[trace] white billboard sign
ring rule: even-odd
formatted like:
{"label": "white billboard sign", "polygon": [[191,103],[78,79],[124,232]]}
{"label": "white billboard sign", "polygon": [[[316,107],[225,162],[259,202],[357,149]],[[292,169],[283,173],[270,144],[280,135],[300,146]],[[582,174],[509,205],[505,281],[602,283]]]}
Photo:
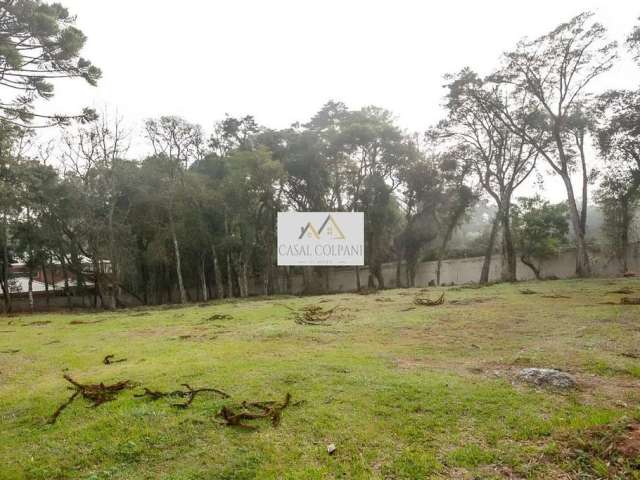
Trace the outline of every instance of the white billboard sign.
{"label": "white billboard sign", "polygon": [[364,265],[364,214],[360,212],[279,212],[277,221],[278,251],[278,266],[327,266]]}

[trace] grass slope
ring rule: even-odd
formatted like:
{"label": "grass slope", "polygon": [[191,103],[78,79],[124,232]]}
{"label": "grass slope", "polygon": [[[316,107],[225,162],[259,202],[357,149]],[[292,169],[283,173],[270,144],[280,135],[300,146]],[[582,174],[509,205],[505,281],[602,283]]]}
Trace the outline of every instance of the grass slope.
{"label": "grass slope", "polygon": [[[588,451],[579,443],[599,428],[614,428],[640,419],[640,361],[632,356],[640,352],[640,307],[616,305],[622,295],[609,292],[625,287],[640,293],[638,280],[559,281],[492,286],[479,289],[454,287],[428,290],[392,290],[365,296],[350,294],[300,298],[273,298],[166,309],[129,310],[120,312],[36,315],[0,319],[0,478],[5,479],[176,479],[473,478],[639,478],[637,457],[612,466],[606,452]],[[46,425],[47,418],[69,395],[63,372],[84,383],[111,382],[128,379],[153,389],[174,390],[182,383],[216,387],[231,394],[234,401],[280,399],[289,391],[295,404],[285,410],[279,427],[258,420],[259,431],[245,431],[217,424],[213,415],[230,400],[207,394],[199,395],[188,410],[177,410],[169,400],[150,401],[132,396],[141,388],[121,393],[115,400],[93,409],[80,398],[62,413],[55,425]],[[581,387],[570,395],[535,390],[513,381],[514,373],[526,366],[556,367],[575,374]],[[311,304],[341,307],[329,325],[305,326],[294,323],[288,309]],[[447,302],[441,307],[412,307],[415,294],[435,297],[445,289]],[[105,366],[101,360],[109,353],[128,361]],[[232,319],[208,320],[214,314],[230,314]],[[334,442],[338,450],[330,457],[325,446]]]}

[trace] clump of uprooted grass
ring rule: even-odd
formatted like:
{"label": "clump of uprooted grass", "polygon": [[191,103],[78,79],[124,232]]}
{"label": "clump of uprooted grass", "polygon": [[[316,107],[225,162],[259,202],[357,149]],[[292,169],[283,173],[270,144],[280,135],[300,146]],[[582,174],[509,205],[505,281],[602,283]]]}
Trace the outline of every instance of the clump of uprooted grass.
{"label": "clump of uprooted grass", "polygon": [[339,305],[329,309],[325,309],[318,305],[308,305],[304,306],[298,310],[296,310],[286,305],[282,305],[286,308],[291,311],[291,317],[298,325],[325,325],[337,310]]}
{"label": "clump of uprooted grass", "polygon": [[414,300],[414,304],[421,306],[439,306],[443,304],[444,304],[445,295],[444,291],[437,299],[433,299],[421,297],[416,297]]}

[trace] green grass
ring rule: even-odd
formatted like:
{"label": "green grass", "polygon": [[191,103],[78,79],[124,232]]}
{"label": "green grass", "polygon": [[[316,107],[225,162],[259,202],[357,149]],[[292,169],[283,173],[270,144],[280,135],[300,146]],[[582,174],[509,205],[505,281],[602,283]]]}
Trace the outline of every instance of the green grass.
{"label": "green grass", "polygon": [[[640,283],[634,279],[537,282],[474,288],[449,287],[444,306],[409,309],[418,290],[388,290],[372,296],[344,295],[298,298],[273,298],[166,309],[131,310],[119,312],[44,315],[0,318],[0,459],[0,478],[5,479],[301,479],[350,478],[366,479],[469,478],[506,478],[508,473],[525,478],[556,478],[563,473],[596,472],[604,478],[638,478],[633,461],[616,477],[599,458],[574,460],[565,439],[584,435],[596,426],[622,424],[640,417],[640,360],[620,354],[640,353],[640,307],[605,304],[618,301],[621,295],[607,292],[628,286],[640,294]],[[203,393],[188,410],[175,409],[168,400],[151,401],[133,397],[141,388],[121,393],[115,400],[94,409],[81,398],[64,411],[54,426],[45,424],[49,416],[69,395],[63,372],[84,383],[110,382],[128,379],[153,389],[173,390],[183,383],[216,387],[233,395],[231,401]],[[259,431],[244,431],[217,424],[215,414],[223,405],[246,400],[281,399],[289,391],[295,403],[284,411],[281,426],[273,427],[266,421],[257,421]],[[535,390],[513,381],[516,371],[526,366],[556,367],[576,375],[581,388],[569,394]],[[344,306],[328,326],[301,326],[290,320],[288,308],[317,303],[324,307]],[[128,361],[106,366],[101,361],[109,353]],[[228,320],[206,320],[216,313],[232,315]],[[338,450],[330,457],[325,446],[334,442]],[[526,287],[539,293],[529,296],[519,292]],[[443,289],[431,288],[426,295],[434,297]],[[101,322],[70,325],[73,320]],[[553,293],[571,298],[544,298]],[[51,321],[42,325],[29,325],[33,321]]]}

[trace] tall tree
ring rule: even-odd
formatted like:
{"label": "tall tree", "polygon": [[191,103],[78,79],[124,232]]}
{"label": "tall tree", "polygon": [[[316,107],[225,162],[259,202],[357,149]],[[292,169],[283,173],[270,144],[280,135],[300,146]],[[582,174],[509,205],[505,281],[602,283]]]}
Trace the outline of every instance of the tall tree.
{"label": "tall tree", "polygon": [[0,105],[0,119],[19,126],[39,127],[66,124],[73,119],[88,120],[96,117],[92,109],[85,108],[80,115],[50,115],[35,111],[34,102],[38,99],[50,99],[54,93],[54,85],[50,80],[64,78],[80,78],[94,86],[102,74],[99,69],[79,55],[87,38],[75,25],[75,18],[59,3],[46,3],[39,0],[2,0],[0,4]]}
{"label": "tall tree", "polygon": [[640,175],[638,171],[631,170],[623,164],[612,164],[608,166],[597,193],[596,198],[604,213],[603,231],[609,245],[620,263],[621,273],[626,273],[629,269],[630,248],[632,229],[637,210],[640,205]]}
{"label": "tall tree", "polygon": [[392,194],[398,186],[397,174],[399,166],[406,161],[413,150],[409,145],[406,138],[393,120],[391,112],[377,107],[366,107],[360,110],[349,112],[342,121],[340,127],[341,134],[337,140],[348,159],[349,181],[347,189],[349,199],[345,210],[364,211],[366,222],[365,239],[366,259],[369,269],[368,286],[373,287],[384,288],[384,280],[381,269],[384,256],[383,243],[385,223],[372,220],[390,210],[393,198]]}
{"label": "tall tree", "polygon": [[[503,66],[491,78],[492,82],[505,87],[512,87],[513,96],[529,95],[531,101],[513,103],[524,105],[526,122],[520,122],[521,109],[514,111],[507,105],[495,102],[494,106],[505,126],[527,143],[533,146],[554,172],[560,176],[566,189],[568,206],[576,244],[576,273],[580,276],[590,275],[590,265],[585,238],[586,222],[587,188],[593,174],[588,168],[584,143],[589,110],[585,106],[589,98],[588,89],[594,79],[611,69],[617,57],[617,44],[606,40],[606,29],[600,24],[592,21],[593,13],[583,13],[560,25],[551,32],[532,41],[524,40],[518,43],[516,49],[505,54]],[[571,175],[577,170],[582,172],[582,208],[579,207]]]}
{"label": "tall tree", "polygon": [[[118,117],[111,119],[107,111],[101,117],[86,125],[67,131],[64,137],[66,148],[64,162],[67,174],[75,177],[83,188],[85,196],[86,218],[85,226],[90,226],[87,232],[92,239],[95,282],[96,288],[100,288],[104,282],[109,291],[107,307],[116,309],[121,285],[121,270],[126,264],[123,257],[124,232],[127,210],[118,206],[122,202],[128,171],[125,164],[129,145],[128,134],[123,127],[122,119]],[[103,262],[108,258],[108,263]]]}
{"label": "tall tree", "polygon": [[147,135],[156,156],[162,156],[166,158],[167,190],[169,225],[175,256],[175,266],[181,303],[187,303],[187,297],[183,277],[179,241],[176,231],[176,221],[175,214],[176,196],[179,188],[184,186],[184,179],[183,175],[187,167],[202,156],[203,137],[201,127],[190,123],[178,117],[164,116],[157,120],[148,120],[145,125]]}
{"label": "tall tree", "polygon": [[[490,262],[493,253],[498,223],[502,228],[503,258],[502,281],[516,281],[516,256],[510,223],[512,198],[516,190],[529,176],[535,167],[538,154],[535,148],[502,124],[494,106],[499,101],[508,101],[497,91],[486,90],[485,83],[471,69],[465,68],[457,74],[447,76],[448,84],[447,101],[448,117],[440,125],[441,133],[466,146],[470,154],[471,167],[484,191],[496,202],[497,210],[479,283],[488,283]],[[493,101],[487,100],[488,95],[496,97]]]}

